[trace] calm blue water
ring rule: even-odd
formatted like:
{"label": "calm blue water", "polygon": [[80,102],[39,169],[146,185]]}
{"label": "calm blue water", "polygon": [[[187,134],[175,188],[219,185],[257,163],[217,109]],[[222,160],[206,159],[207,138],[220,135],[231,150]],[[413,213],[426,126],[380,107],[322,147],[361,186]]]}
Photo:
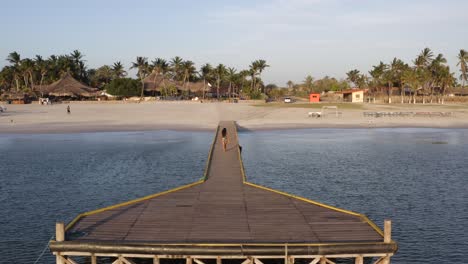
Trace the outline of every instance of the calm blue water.
{"label": "calm blue water", "polygon": [[[115,204],[190,183],[201,178],[203,172],[213,133],[161,131],[160,132],[122,133],[99,133],[43,135],[0,135],[0,263],[33,263],[55,231],[54,222],[59,221],[69,222],[79,213]],[[39,263],[56,263],[48,250]]]}
{"label": "calm blue water", "polygon": [[[365,214],[381,226],[384,219],[389,217],[393,222],[393,238],[399,242],[399,250],[392,263],[467,263],[468,233],[466,225],[468,218],[468,130],[416,129],[307,129],[297,130],[250,132],[241,133],[240,138],[247,175],[250,181]],[[1,263],[33,263],[53,234],[55,221],[69,221],[79,213],[150,194],[195,181],[202,176],[207,154],[214,133],[160,131],[154,132],[98,133],[45,135],[0,135],[0,249]],[[39,263],[55,263],[48,250]]]}
{"label": "calm blue water", "polygon": [[399,244],[399,250],[393,259],[393,263],[468,263],[468,130],[416,129],[310,129],[305,130],[244,133],[240,138],[243,149],[243,157],[249,181],[282,190],[332,205],[365,214],[382,228],[384,218],[392,219],[393,237]]}

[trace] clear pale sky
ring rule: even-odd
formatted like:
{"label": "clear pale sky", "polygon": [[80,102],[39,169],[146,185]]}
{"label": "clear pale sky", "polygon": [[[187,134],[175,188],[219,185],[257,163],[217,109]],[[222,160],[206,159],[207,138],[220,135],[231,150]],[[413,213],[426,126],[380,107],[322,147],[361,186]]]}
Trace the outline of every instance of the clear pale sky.
{"label": "clear pale sky", "polygon": [[277,0],[263,1],[235,0],[200,1],[88,0],[73,1],[59,0],[16,0],[2,2],[0,6],[0,68],[7,64],[5,60],[9,52],[16,51],[24,57],[31,57],[37,54],[47,57],[52,54],[65,54],[77,49],[84,53],[89,68],[122,61],[128,68],[136,56],[144,56],[151,60],[157,57],[170,58],[177,56],[194,61],[198,66],[207,62],[214,64],[222,63],[239,69],[246,68],[254,59],[265,59],[270,66],[262,76],[266,83],[273,82],[283,87],[288,80],[300,83],[308,73],[317,78],[327,75],[343,79],[347,71],[355,68],[365,72],[381,60],[388,62],[396,56],[410,63],[424,47],[429,47],[436,53],[444,53],[457,77],[456,56],[461,48],[468,49],[468,0],[391,0]]}

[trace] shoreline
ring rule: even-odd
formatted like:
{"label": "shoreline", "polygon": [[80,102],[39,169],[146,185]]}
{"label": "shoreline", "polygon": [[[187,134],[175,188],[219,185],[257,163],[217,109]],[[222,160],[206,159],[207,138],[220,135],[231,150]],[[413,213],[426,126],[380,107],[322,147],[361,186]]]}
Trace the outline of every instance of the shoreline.
{"label": "shoreline", "polygon": [[[63,134],[108,133],[133,132],[169,131],[190,132],[212,132],[216,127],[207,127],[169,124],[161,124],[150,126],[138,125],[128,126],[124,125],[102,126],[92,126],[85,127],[76,125],[59,128],[53,127],[45,127],[41,128],[37,127],[32,128],[30,125],[8,129],[3,129],[0,131],[0,135],[12,135],[16,134],[27,135],[50,134]],[[314,129],[400,129],[468,129],[468,125],[439,126],[435,125],[405,125],[399,124],[376,126],[353,125],[347,124],[286,124],[275,124],[277,125],[259,126],[246,126],[238,125],[239,132],[252,132],[275,131],[293,130]]]}
{"label": "shoreline", "polygon": [[309,129],[355,129],[388,128],[428,128],[451,129],[468,129],[468,106],[456,109],[447,109],[447,106],[424,106],[411,111],[440,112],[452,111],[455,115],[447,117],[435,116],[400,117],[364,117],[363,112],[368,111],[408,111],[404,106],[392,105],[390,110],[388,105],[360,105],[361,109],[339,109],[341,116],[331,116],[318,118],[308,117],[309,108],[263,107],[257,105],[220,103],[200,104],[180,102],[176,104],[155,103],[135,104],[91,104],[85,103],[72,105],[71,114],[67,114],[65,105],[42,106],[38,105],[11,105],[6,113],[0,113],[0,134],[53,134],[76,133],[119,132],[154,131],[161,130],[186,131],[213,131],[219,122],[225,120],[232,120],[236,121],[241,131],[255,131]]}

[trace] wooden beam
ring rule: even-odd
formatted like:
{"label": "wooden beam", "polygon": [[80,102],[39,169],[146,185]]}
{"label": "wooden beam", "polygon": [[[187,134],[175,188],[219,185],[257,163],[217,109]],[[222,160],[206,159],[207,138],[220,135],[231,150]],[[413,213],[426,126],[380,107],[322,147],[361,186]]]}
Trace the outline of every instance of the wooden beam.
{"label": "wooden beam", "polygon": [[91,256],[91,264],[97,264],[97,258],[93,253]]}
{"label": "wooden beam", "polygon": [[222,264],[222,260],[221,257],[218,256],[216,259],[216,264]]}
{"label": "wooden beam", "polygon": [[326,259],[323,255],[320,259],[320,264],[326,264]]}
{"label": "wooden beam", "polygon": [[197,264],[206,264],[204,262],[198,259],[194,258],[193,261]]}
{"label": "wooden beam", "polygon": [[187,259],[186,257],[186,264],[192,264],[192,258],[188,257]]}
{"label": "wooden beam", "polygon": [[384,263],[382,262],[385,257],[384,255],[383,257],[379,257],[381,258],[377,259],[376,263],[375,261],[374,264],[380,264]]}
{"label": "wooden beam", "polygon": [[65,239],[65,227],[63,222],[57,222],[56,225],[56,241],[59,242],[63,242]]}
{"label": "wooden beam", "polygon": [[56,263],[59,264],[65,264],[62,257],[58,254],[56,256]]}
{"label": "wooden beam", "polygon": [[254,258],[254,263],[257,264],[265,264],[257,258]]}
{"label": "wooden beam", "polygon": [[71,264],[79,264],[73,260],[69,257],[68,257],[65,259],[66,263]]}
{"label": "wooden beam", "polygon": [[314,259],[309,263],[312,264],[317,264],[320,260],[321,262],[321,257],[318,257]]}
{"label": "wooden beam", "polygon": [[135,264],[135,262],[134,262],[129,259],[123,258],[125,257],[120,257],[120,258],[122,262],[122,263],[127,264]]}
{"label": "wooden beam", "polygon": [[250,258],[248,258],[241,263],[242,264],[251,264],[252,262]]}
{"label": "wooden beam", "polygon": [[326,263],[329,264],[336,264],[336,263],[326,258],[325,259]]}
{"label": "wooden beam", "polygon": [[391,220],[385,220],[384,223],[384,243],[390,243],[391,241]]}
{"label": "wooden beam", "polygon": [[355,264],[364,264],[364,260],[363,256],[357,256],[355,259]]}

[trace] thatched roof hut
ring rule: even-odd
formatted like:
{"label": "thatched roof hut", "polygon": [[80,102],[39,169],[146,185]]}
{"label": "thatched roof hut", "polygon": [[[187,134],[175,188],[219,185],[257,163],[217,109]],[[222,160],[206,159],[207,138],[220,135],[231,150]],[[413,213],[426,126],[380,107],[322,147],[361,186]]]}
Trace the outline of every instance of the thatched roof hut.
{"label": "thatched roof hut", "polygon": [[27,93],[21,91],[15,92],[17,91],[7,91],[9,92],[5,92],[0,96],[5,100],[22,100],[29,97]]}
{"label": "thatched roof hut", "polygon": [[208,87],[208,84],[204,85],[203,81],[195,82],[187,82],[185,85],[181,82],[176,81],[168,79],[167,78],[163,80],[162,76],[157,73],[154,71],[144,79],[144,89],[147,91],[156,91],[161,92],[164,87],[168,87],[172,86],[177,88],[177,90],[182,91],[186,91],[190,90],[190,92],[202,92],[204,86],[206,91],[210,91],[210,87]]}
{"label": "thatched roof hut", "polygon": [[99,91],[97,88],[93,88],[81,83],[75,79],[68,73],[59,80],[49,85],[36,86],[37,90],[44,94],[60,97],[93,97],[99,95]]}

